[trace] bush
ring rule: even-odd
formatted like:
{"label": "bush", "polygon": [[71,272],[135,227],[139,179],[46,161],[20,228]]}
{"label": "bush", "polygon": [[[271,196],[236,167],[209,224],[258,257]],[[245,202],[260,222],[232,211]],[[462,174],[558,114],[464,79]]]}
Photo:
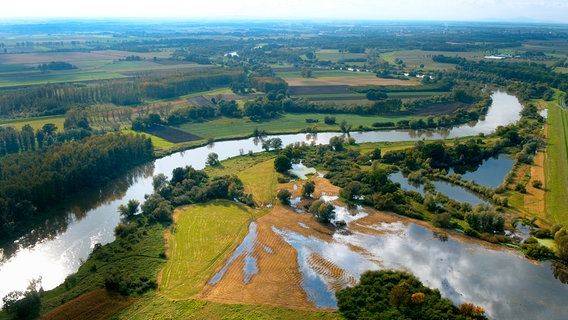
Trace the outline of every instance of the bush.
{"label": "bush", "polygon": [[277,197],[281,202],[281,203],[285,205],[289,205],[290,204],[291,192],[287,189],[282,189],[277,192]]}
{"label": "bush", "polygon": [[539,189],[541,189],[543,185],[542,181],[540,180],[534,180],[532,184],[533,187]]}

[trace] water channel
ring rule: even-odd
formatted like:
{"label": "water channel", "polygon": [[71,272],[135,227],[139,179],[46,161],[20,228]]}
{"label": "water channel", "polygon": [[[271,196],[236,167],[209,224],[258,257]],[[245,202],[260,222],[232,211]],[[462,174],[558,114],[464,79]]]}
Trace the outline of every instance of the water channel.
{"label": "water channel", "polygon": [[[44,289],[49,290],[62,283],[68,275],[76,272],[82,261],[86,259],[96,243],[104,244],[114,240],[114,228],[119,222],[118,206],[133,198],[143,203],[144,195],[152,192],[152,176],[161,173],[169,176],[174,168],[189,165],[197,169],[204,168],[208,153],[216,152],[221,160],[251,151],[262,152],[262,144],[252,138],[235,141],[216,142],[212,145],[173,154],[136,168],[124,176],[103,189],[86,193],[69,200],[63,207],[60,213],[28,234],[0,249],[0,298],[14,290],[23,290],[27,287],[29,280],[41,277]],[[497,126],[515,123],[520,117],[519,113],[522,107],[516,98],[503,92],[497,92],[492,95],[493,103],[484,120],[448,129],[416,131],[401,130],[368,132],[354,132],[350,134],[358,142],[387,141],[401,141],[429,139],[442,139],[491,133]],[[330,138],[339,133],[320,133],[316,135],[295,134],[278,136],[285,145],[297,142],[304,142],[316,144],[327,144]],[[536,290],[549,291],[549,286],[561,286],[561,282],[554,282]],[[427,263],[411,260],[419,268],[432,268]],[[517,274],[517,279],[527,279],[524,274]],[[542,269],[546,269],[550,275],[547,265],[538,265]],[[497,271],[491,275],[496,276]]]}

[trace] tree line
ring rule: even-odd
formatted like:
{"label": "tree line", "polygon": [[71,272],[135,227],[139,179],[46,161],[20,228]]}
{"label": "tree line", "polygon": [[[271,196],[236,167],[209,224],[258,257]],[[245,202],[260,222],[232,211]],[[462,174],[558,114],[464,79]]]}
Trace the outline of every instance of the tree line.
{"label": "tree line", "polygon": [[145,162],[153,157],[153,147],[150,139],[138,134],[124,134],[114,133],[100,136],[89,137],[82,140],[59,143],[33,151],[25,151],[18,154],[11,154],[0,158],[0,232],[3,238],[8,238],[20,229],[25,223],[79,190],[101,186],[111,178],[116,176],[135,165]]}
{"label": "tree line", "polygon": [[133,105],[141,103],[145,99],[165,99],[219,87],[228,86],[243,77],[243,70],[239,68],[234,69],[210,67],[206,72],[179,72],[139,74],[131,79],[111,80],[104,80],[91,83],[57,84],[48,84],[21,88],[0,90],[0,116],[14,116],[29,115],[36,116],[62,114],[74,106],[83,105],[112,103],[118,105]]}

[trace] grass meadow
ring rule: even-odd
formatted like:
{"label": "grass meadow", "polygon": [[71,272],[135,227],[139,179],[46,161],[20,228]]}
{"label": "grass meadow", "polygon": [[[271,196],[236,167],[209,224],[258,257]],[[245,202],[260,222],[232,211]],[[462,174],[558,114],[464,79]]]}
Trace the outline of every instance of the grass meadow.
{"label": "grass meadow", "polygon": [[[350,114],[336,114],[330,115],[318,113],[305,113],[297,114],[287,113],[281,117],[265,121],[254,122],[247,119],[221,118],[203,123],[191,123],[180,125],[177,128],[202,137],[224,138],[245,136],[252,134],[255,128],[265,130],[271,134],[296,132],[304,129],[313,127],[314,123],[307,123],[305,119],[317,119],[319,123],[315,123],[319,131],[340,131],[339,125],[344,119],[355,131],[359,126],[371,128],[373,123],[378,122],[396,122],[402,120],[408,120],[417,119],[420,117],[406,116],[366,116]],[[330,125],[324,123],[324,116],[332,116],[336,118],[336,124]]]}
{"label": "grass meadow", "polygon": [[546,187],[551,191],[546,193],[545,203],[549,218],[552,223],[568,225],[568,133],[568,111],[562,109],[554,103],[550,103],[548,111],[548,144],[545,162],[545,167]]}
{"label": "grass meadow", "polygon": [[164,296],[174,299],[188,299],[199,293],[214,273],[222,264],[226,258],[238,245],[247,233],[247,228],[253,216],[251,210],[243,205],[227,201],[216,201],[205,204],[199,204],[176,209],[175,218],[175,224],[168,241],[168,260],[161,273],[160,280],[160,291]]}
{"label": "grass meadow", "polygon": [[115,317],[119,319],[137,320],[156,319],[190,319],[203,320],[230,319],[234,320],[249,319],[267,319],[292,320],[301,319],[305,320],[320,319],[332,320],[337,319],[345,319],[336,312],[314,311],[308,311],[267,306],[263,305],[224,304],[201,300],[188,299],[186,300],[170,300],[163,296],[156,294],[152,294],[144,297]]}

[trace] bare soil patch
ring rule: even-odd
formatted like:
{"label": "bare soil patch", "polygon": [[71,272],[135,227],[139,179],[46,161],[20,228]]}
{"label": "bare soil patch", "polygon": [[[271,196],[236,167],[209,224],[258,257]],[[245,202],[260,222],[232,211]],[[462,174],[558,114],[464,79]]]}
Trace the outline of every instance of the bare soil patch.
{"label": "bare soil patch", "polygon": [[289,90],[290,94],[295,95],[302,95],[323,94],[340,94],[351,93],[349,86],[345,85],[324,85],[326,86],[318,85],[311,86],[289,86]]}
{"label": "bare soil patch", "polygon": [[93,320],[99,320],[107,319],[135,302],[136,299],[129,297],[123,296],[117,293],[111,293],[104,289],[100,289],[87,293],[59,307],[40,317],[43,320],[58,320],[67,319],[72,320],[76,319]]}
{"label": "bare soil patch", "polygon": [[178,143],[194,141],[203,139],[202,137],[182,131],[171,127],[165,126],[158,126],[153,128],[144,130],[147,133],[156,136],[173,143]]}

